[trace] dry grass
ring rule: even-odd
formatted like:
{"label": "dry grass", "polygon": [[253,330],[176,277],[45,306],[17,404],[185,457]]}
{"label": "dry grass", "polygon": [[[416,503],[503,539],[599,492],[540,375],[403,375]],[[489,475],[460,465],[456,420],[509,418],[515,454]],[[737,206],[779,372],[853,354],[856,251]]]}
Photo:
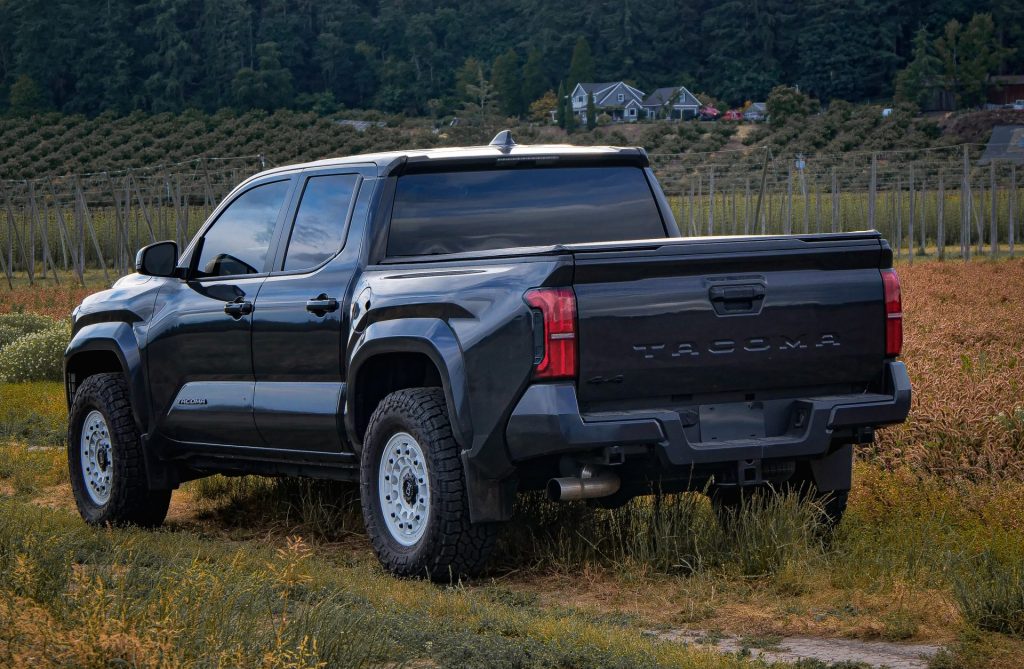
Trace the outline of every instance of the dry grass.
{"label": "dry grass", "polygon": [[7,287],[5,280],[0,274],[0,313],[17,312],[39,313],[55,319],[65,319],[69,317],[72,310],[88,295],[104,288],[102,281],[102,273],[88,272],[87,277],[88,287],[84,288],[74,282],[74,277],[69,274],[61,274],[59,286],[51,278],[46,280],[39,279],[31,287],[23,276],[16,278],[13,291]]}
{"label": "dry grass", "polygon": [[887,469],[908,467],[922,474],[935,475],[947,480],[1024,480],[1024,301],[1019,293],[1024,283],[1024,259],[991,262],[922,263],[899,268],[904,294],[904,356],[915,392],[910,420],[905,424],[882,431],[877,444],[862,453]]}

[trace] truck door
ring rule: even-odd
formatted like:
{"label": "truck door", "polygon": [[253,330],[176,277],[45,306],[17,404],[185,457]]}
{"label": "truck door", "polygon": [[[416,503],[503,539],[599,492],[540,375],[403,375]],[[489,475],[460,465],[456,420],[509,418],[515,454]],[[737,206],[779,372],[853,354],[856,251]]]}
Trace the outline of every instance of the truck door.
{"label": "truck door", "polygon": [[348,325],[347,298],[358,262],[359,237],[347,240],[351,219],[365,214],[365,197],[358,197],[364,178],[351,167],[302,172],[295,196],[297,202],[287,220],[274,267],[260,291],[253,316],[253,357],[256,382],[254,404],[255,422],[267,448],[327,452],[340,452],[345,442],[341,411],[344,394],[344,343]]}
{"label": "truck door", "polygon": [[258,447],[261,443],[252,414],[254,387],[251,339],[252,316],[257,295],[269,268],[272,244],[292,188],[293,177],[279,175],[253,183],[225,206],[181,261],[189,265],[188,278],[171,284],[160,293],[148,334],[147,353],[152,394],[159,432],[174,440],[194,444]]}

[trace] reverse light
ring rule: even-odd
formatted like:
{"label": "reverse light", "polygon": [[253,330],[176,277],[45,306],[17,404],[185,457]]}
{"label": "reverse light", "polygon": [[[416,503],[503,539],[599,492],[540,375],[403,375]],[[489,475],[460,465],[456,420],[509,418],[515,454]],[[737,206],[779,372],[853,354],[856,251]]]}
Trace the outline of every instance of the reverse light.
{"label": "reverse light", "polygon": [[885,326],[886,356],[897,356],[901,354],[903,338],[901,289],[897,273],[892,269],[883,269],[881,273],[884,289],[885,315],[886,319]]}
{"label": "reverse light", "polygon": [[525,302],[534,310],[540,312],[543,329],[541,334],[535,321],[536,337],[534,379],[571,379],[576,377],[577,370],[576,315],[576,299],[572,288],[538,288],[527,291],[524,295]]}

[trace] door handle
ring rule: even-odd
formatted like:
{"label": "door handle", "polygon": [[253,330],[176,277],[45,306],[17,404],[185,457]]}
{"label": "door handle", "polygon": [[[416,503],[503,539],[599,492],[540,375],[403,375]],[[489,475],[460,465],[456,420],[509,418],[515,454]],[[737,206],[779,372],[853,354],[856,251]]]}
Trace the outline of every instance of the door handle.
{"label": "door handle", "polygon": [[306,309],[318,316],[323,316],[327,313],[336,311],[339,307],[339,303],[337,299],[327,296],[324,292],[315,298],[306,301]]}
{"label": "door handle", "polygon": [[234,301],[226,303],[224,307],[224,312],[236,319],[238,319],[253,312],[253,304],[249,301],[245,301],[243,297],[237,297]]}
{"label": "door handle", "polygon": [[766,295],[765,285],[760,284],[749,284],[745,285],[737,285],[715,286],[710,289],[709,298],[714,309],[718,315],[746,314],[759,312]]}

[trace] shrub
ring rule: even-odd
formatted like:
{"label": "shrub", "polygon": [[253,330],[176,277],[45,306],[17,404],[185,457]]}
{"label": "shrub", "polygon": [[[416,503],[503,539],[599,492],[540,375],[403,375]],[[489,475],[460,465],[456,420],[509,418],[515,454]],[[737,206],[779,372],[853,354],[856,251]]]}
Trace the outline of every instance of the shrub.
{"label": "shrub", "polygon": [[9,313],[0,315],[0,350],[25,335],[52,328],[55,324],[53,320],[45,316],[31,313]]}
{"label": "shrub", "polygon": [[1012,560],[998,557],[988,550],[979,556],[975,562],[966,565],[954,575],[953,582],[955,596],[965,619],[980,629],[1024,637],[1024,564],[1019,560]]}
{"label": "shrub", "polygon": [[0,350],[0,380],[11,382],[59,380],[63,377],[63,354],[70,341],[70,329],[67,323],[61,323],[48,329],[25,335]]}

